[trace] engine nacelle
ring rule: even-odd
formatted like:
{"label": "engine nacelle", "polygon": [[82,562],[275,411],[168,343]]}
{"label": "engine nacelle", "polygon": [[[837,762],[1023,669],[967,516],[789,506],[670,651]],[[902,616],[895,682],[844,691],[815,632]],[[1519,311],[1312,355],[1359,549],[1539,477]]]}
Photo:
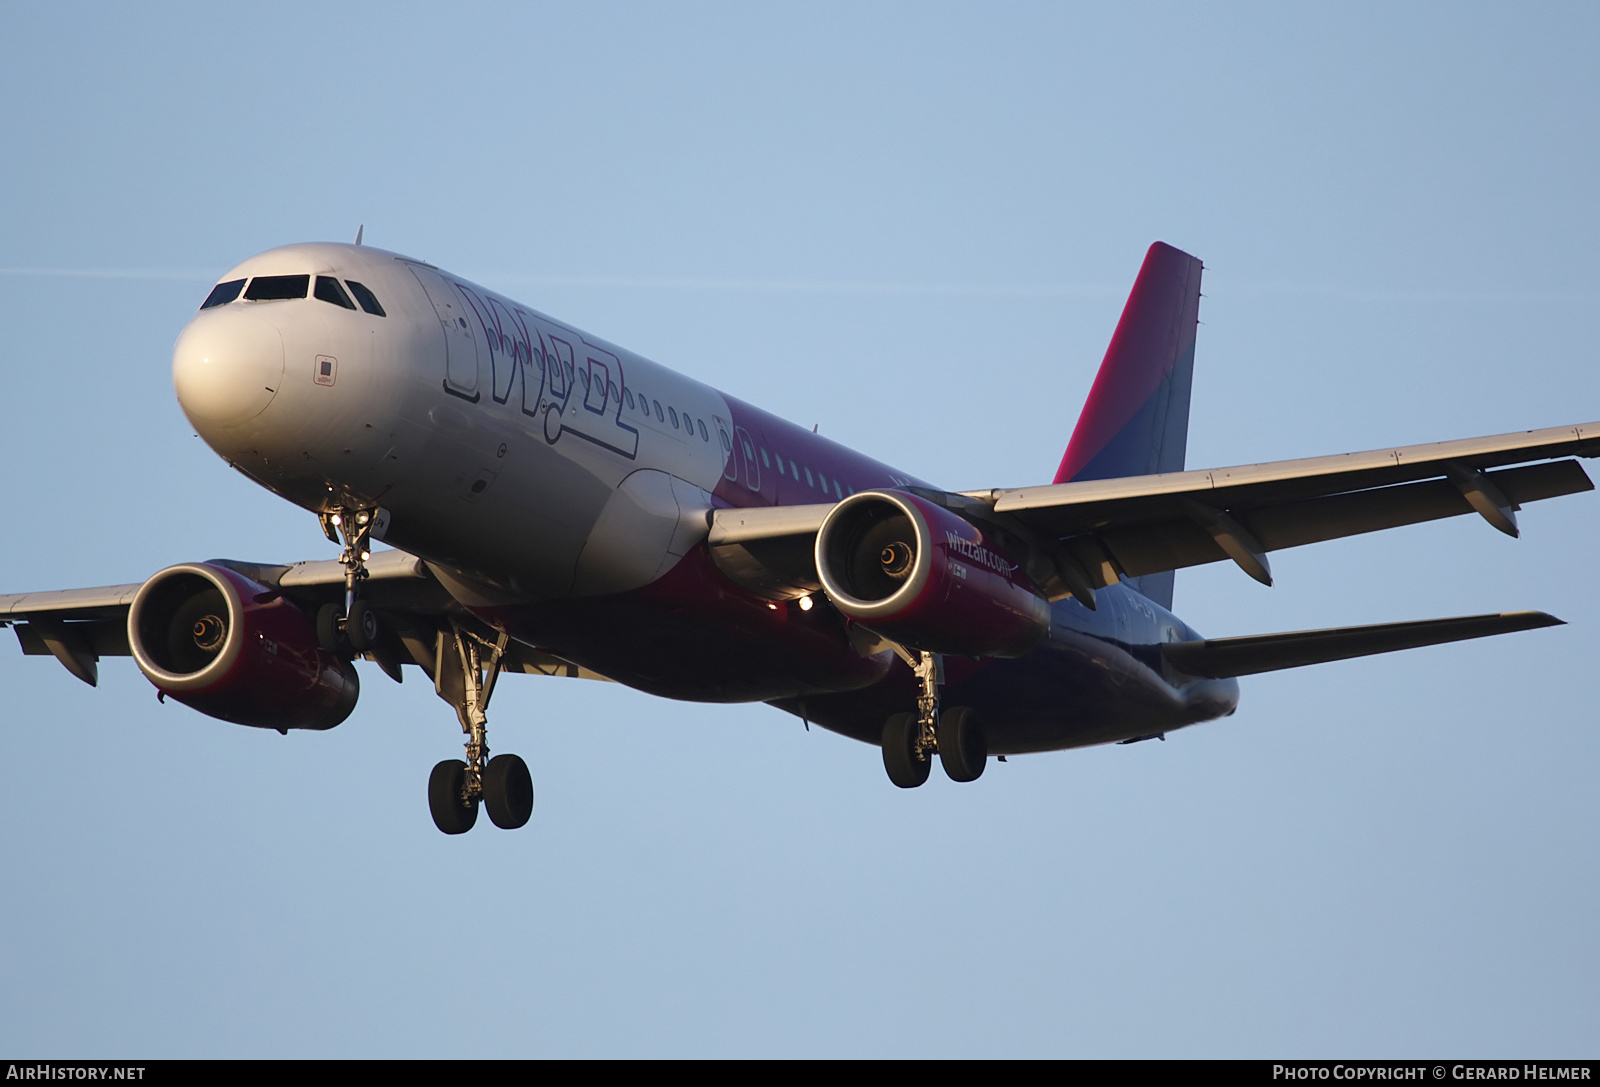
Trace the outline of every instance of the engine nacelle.
{"label": "engine nacelle", "polygon": [[129,644],[139,669],[164,694],[210,716],[237,724],[277,729],[329,729],[342,722],[354,708],[360,689],[354,667],[319,646],[314,624],[282,595],[228,568],[210,564],[184,564],[164,569],[145,582],[134,598],[128,618]]}
{"label": "engine nacelle", "polygon": [[847,617],[904,645],[937,653],[1005,657],[1020,656],[1036,646],[1050,631],[1050,607],[1021,570],[976,524],[915,495],[886,490],[861,492],[844,499],[829,514],[816,536],[815,558],[820,580],[830,600]]}

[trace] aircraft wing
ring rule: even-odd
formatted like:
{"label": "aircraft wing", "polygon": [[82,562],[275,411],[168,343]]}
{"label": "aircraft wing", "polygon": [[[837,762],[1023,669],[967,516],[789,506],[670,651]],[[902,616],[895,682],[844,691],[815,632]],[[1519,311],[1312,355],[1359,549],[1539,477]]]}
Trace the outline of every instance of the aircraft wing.
{"label": "aircraft wing", "polygon": [[[98,680],[97,660],[105,656],[129,656],[128,611],[143,582],[116,586],[0,595],[0,627],[12,626],[26,655],[54,655],[73,675],[94,686]],[[432,678],[440,635],[452,621],[471,629],[479,624],[447,592],[424,560],[398,550],[376,551],[366,563],[368,574],[361,593],[380,612],[391,635],[380,649],[363,654],[397,679],[401,663],[417,663]],[[227,567],[287,596],[312,616],[323,604],[343,601],[345,569],[337,560],[307,561],[283,566],[214,559],[212,565]],[[606,678],[539,650],[511,643],[499,667],[505,671],[599,679]]]}
{"label": "aircraft wing", "polygon": [[[1120,580],[1228,559],[1265,584],[1272,583],[1267,552],[1472,512],[1507,534],[1517,535],[1516,511],[1527,502],[1594,489],[1575,457],[1600,456],[1600,422],[1477,438],[1251,465],[954,494],[915,492],[975,521],[985,521],[1020,538],[1032,553],[1028,571],[1053,600],[1075,594],[1093,607],[1093,590]],[[745,583],[760,580],[813,592],[817,575],[805,547],[831,507],[827,505],[715,511],[709,542],[725,569],[742,571]]]}

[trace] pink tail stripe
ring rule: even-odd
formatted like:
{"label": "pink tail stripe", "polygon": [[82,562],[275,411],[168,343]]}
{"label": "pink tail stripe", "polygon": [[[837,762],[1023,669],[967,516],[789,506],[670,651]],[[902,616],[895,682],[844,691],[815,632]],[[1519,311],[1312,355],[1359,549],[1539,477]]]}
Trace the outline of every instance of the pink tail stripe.
{"label": "pink tail stripe", "polygon": [[[1169,417],[1164,405],[1151,403],[1167,392],[1177,364],[1192,365],[1197,320],[1201,261],[1162,242],[1151,245],[1055,477],[1056,483],[1181,468],[1188,404],[1172,405],[1182,417]],[[1080,475],[1097,457],[1102,459],[1088,476]],[[1170,433],[1177,449],[1161,448]],[[1176,467],[1152,466],[1176,458]]]}

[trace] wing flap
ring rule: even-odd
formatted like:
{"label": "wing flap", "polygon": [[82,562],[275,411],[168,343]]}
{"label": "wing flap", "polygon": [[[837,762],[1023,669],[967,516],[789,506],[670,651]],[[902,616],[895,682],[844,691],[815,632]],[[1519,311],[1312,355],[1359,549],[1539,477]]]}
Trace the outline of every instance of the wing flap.
{"label": "wing flap", "polygon": [[[1474,507],[1454,482],[1438,479],[1334,495],[1233,513],[1267,552],[1474,512]],[[1107,555],[1129,577],[1220,561],[1230,557],[1209,531],[1192,516],[1185,514],[1162,521],[1100,531],[1093,540],[1069,541],[1065,545],[1087,570],[1101,567]],[[1567,460],[1484,473],[1514,506],[1549,498],[1593,489],[1593,484],[1577,461]]]}
{"label": "wing flap", "polygon": [[1430,620],[1163,644],[1162,655],[1181,672],[1201,678],[1229,678],[1563,624],[1562,620],[1543,612],[1525,611]]}

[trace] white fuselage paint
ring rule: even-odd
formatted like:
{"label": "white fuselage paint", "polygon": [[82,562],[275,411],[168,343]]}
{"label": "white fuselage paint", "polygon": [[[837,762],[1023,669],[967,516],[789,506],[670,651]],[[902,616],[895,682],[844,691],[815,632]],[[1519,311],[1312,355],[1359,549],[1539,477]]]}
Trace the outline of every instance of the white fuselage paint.
{"label": "white fuselage paint", "polygon": [[312,297],[275,301],[240,300],[200,311],[177,339],[173,377],[180,402],[201,437],[241,472],[310,511],[380,505],[391,513],[384,539],[526,600],[609,593],[640,587],[661,574],[705,536],[711,491],[722,478],[732,438],[732,411],[717,391],[437,268],[374,248],[308,243],[271,250],[235,266],[222,281],[265,275],[324,275],[363,284],[378,297],[386,316],[351,310]]}

